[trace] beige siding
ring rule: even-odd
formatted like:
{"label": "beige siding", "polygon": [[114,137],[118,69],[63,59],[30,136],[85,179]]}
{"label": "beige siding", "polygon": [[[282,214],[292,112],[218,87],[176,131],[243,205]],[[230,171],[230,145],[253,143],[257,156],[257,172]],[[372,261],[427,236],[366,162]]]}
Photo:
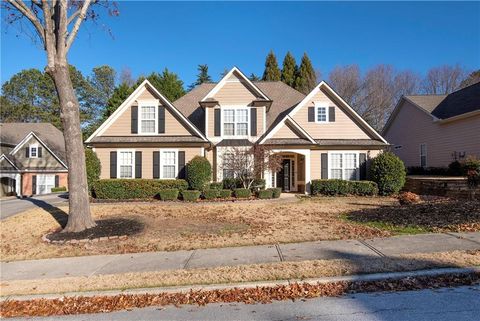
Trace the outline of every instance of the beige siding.
{"label": "beige siding", "polygon": [[165,147],[145,147],[129,148],[121,147],[117,148],[113,147],[96,147],[95,151],[101,163],[101,173],[100,178],[105,179],[110,178],[110,151],[116,151],[120,149],[130,149],[142,152],[142,178],[151,179],[153,178],[153,152],[158,151],[163,148],[168,149],[177,149],[180,151],[185,151],[185,161],[186,163],[194,157],[198,155],[203,156],[201,147],[188,147],[184,148],[178,147],[179,148]]}
{"label": "beige siding", "polygon": [[303,138],[303,136],[301,136],[298,134],[296,132],[290,125],[284,124],[283,124],[281,128],[271,137],[274,138]]}
{"label": "beige siding", "polygon": [[220,109],[218,108],[207,107],[206,109],[208,114],[207,118],[207,137],[215,137],[214,134],[214,125],[215,127],[214,118],[214,114],[216,109]]}
{"label": "beige siding", "polygon": [[[150,91],[146,90],[140,95],[136,102],[134,102],[124,110],[124,111],[105,131],[101,136],[135,136],[138,134],[131,134],[131,106],[133,105],[137,105],[137,101],[143,100],[147,100],[156,99]],[[166,107],[165,114],[165,134],[157,134],[160,135],[165,135],[169,136],[174,135],[192,135],[185,127],[182,122],[179,121],[168,107]]]}
{"label": "beige siding", "polygon": [[257,107],[257,136],[262,136],[265,131],[264,125],[265,121],[265,113],[266,107]]}
{"label": "beige siding", "polygon": [[427,147],[427,166],[436,167],[448,166],[453,160],[452,154],[455,152],[464,152],[468,155],[475,155],[480,158],[480,114],[472,117],[443,124],[433,121],[431,116],[420,110],[408,102],[404,102],[399,111],[392,124],[384,136],[387,141],[392,144],[397,146],[402,145],[401,149],[391,149],[405,162],[406,166],[420,166],[420,144],[426,143]]}
{"label": "beige siding", "polygon": [[236,105],[246,105],[251,104],[253,100],[257,98],[255,94],[250,90],[244,82],[236,81],[232,82],[226,82],[224,86],[213,96],[218,101],[221,106]]}
{"label": "beige siding", "polygon": [[[310,102],[306,104],[299,110],[296,113],[292,118],[315,139],[365,139],[370,138],[368,134],[364,132],[362,128],[358,126],[352,118],[348,116],[346,112],[342,108],[338,106],[326,95],[321,91],[319,91]],[[328,106],[335,106],[335,114],[336,118],[335,122],[327,123],[322,123],[308,122],[308,107],[314,106],[313,102],[324,102],[328,104]]]}
{"label": "beige siding", "polygon": [[5,158],[4,158],[0,160],[0,170],[16,170],[14,166]]}
{"label": "beige siding", "polygon": [[[64,168],[64,166],[42,145],[33,137],[28,141],[15,153],[15,157],[23,167],[29,168],[33,168],[45,170],[52,169]],[[42,147],[42,157],[36,158],[26,158],[25,148],[32,144],[34,144],[37,143],[39,147]]]}

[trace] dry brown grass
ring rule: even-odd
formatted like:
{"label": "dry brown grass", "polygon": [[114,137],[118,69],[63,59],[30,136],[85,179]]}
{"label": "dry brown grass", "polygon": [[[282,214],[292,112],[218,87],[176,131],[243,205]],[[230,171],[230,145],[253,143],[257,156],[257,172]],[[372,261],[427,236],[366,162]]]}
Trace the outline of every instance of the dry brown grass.
{"label": "dry brown grass", "polygon": [[368,258],[352,261],[343,259],[333,260],[317,260],[294,262],[285,262],[204,269],[178,270],[107,275],[99,275],[87,277],[70,277],[58,279],[28,280],[6,281],[1,283],[1,296],[36,294],[94,291],[117,289],[159,287],[190,285],[198,285],[260,281],[315,278],[380,272],[407,271],[430,268],[449,267],[464,267],[480,265],[480,251],[453,251],[427,254],[414,254],[381,258]]}
{"label": "dry brown grass", "polygon": [[196,204],[168,203],[140,203],[106,204],[92,206],[92,213],[95,219],[116,218],[124,218],[135,219],[145,224],[143,232],[123,240],[74,245],[55,245],[42,242],[41,236],[60,227],[49,213],[41,209],[37,209],[14,216],[0,222],[1,230],[1,260],[5,261],[102,254],[110,254],[155,251],[237,246],[324,240],[362,238],[391,235],[391,232],[346,221],[341,218],[341,214],[355,210],[380,207],[397,203],[394,198],[343,197],[341,198],[328,198],[310,199],[293,202],[274,201],[270,202],[247,202]]}

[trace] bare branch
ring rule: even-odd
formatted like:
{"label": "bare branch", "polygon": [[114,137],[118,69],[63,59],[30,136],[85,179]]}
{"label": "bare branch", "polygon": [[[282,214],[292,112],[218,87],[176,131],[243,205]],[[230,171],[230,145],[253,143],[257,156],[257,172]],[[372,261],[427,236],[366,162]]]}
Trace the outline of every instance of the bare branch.
{"label": "bare branch", "polygon": [[67,25],[70,25],[79,14],[81,13],[82,9],[80,9],[76,11],[68,18]]}
{"label": "bare branch", "polygon": [[66,43],[66,52],[68,52],[79,30],[81,24],[85,18],[86,16],[87,11],[92,0],[85,0],[85,1],[75,22],[71,32],[68,36]]}
{"label": "bare branch", "polygon": [[38,18],[25,4],[22,0],[5,0],[9,3],[19,11],[28,19],[31,21],[35,28],[42,42],[45,42],[45,30],[44,28],[38,19]]}

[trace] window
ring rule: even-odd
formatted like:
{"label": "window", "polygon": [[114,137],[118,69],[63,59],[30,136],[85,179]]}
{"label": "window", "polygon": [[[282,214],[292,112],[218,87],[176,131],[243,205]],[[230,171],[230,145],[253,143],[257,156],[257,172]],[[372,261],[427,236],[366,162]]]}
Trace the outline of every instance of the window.
{"label": "window", "polygon": [[358,180],[359,170],[358,153],[354,152],[346,152],[342,153],[330,153],[330,163],[329,165],[330,169],[330,173],[329,178],[332,179]]}
{"label": "window", "polygon": [[329,114],[328,116],[329,111],[327,106],[315,104],[316,116],[316,122],[319,123],[327,123],[329,118]]}
{"label": "window", "polygon": [[224,153],[222,163],[223,161],[223,179],[228,178],[234,178],[234,170],[231,168],[230,168],[232,164],[234,155],[231,153]]}
{"label": "window", "polygon": [[33,144],[29,146],[30,151],[29,152],[29,158],[37,158],[38,156],[38,144]]}
{"label": "window", "polygon": [[55,175],[37,175],[37,187],[36,194],[44,194],[51,193],[51,188],[55,187]]}
{"label": "window", "polygon": [[134,151],[118,151],[118,170],[119,178],[134,178]]}
{"label": "window", "polygon": [[421,144],[420,145],[420,166],[422,167],[426,167],[427,165],[427,147],[425,143]]}
{"label": "window", "polygon": [[175,179],[177,175],[178,170],[177,167],[178,166],[177,161],[177,151],[175,150],[162,150],[161,153],[161,157],[160,161],[161,167],[161,178],[164,179]]}
{"label": "window", "polygon": [[140,106],[140,118],[139,116],[140,124],[140,133],[147,134],[152,134],[156,133],[156,125],[157,119],[156,114],[157,106],[155,105],[143,105],[145,106]]}
{"label": "window", "polygon": [[244,108],[238,108],[236,109],[223,109],[223,136],[248,136],[248,109]]}

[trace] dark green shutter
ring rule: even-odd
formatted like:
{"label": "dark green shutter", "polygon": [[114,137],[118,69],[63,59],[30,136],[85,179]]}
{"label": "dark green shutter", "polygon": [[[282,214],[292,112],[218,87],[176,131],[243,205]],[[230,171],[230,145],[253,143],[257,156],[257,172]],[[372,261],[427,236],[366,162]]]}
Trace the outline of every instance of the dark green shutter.
{"label": "dark green shutter", "polygon": [[160,152],[158,151],[154,151],[153,154],[153,178],[156,179],[160,178],[159,172],[160,168]]}
{"label": "dark green shutter", "polygon": [[32,195],[35,195],[36,194],[36,190],[37,184],[36,185],[37,179],[36,181],[37,177],[38,176],[34,175],[32,177]]}
{"label": "dark green shutter", "polygon": [[29,147],[26,147],[25,150],[25,157],[28,158],[29,158]]}
{"label": "dark green shutter", "polygon": [[221,136],[221,110],[219,109],[214,109],[214,136]]}
{"label": "dark green shutter", "polygon": [[158,109],[158,133],[163,134],[161,133],[165,133],[165,107],[163,106],[159,106]]}
{"label": "dark green shutter", "polygon": [[322,153],[321,156],[321,179],[328,179],[328,154],[326,153]]}
{"label": "dark green shutter", "polygon": [[315,107],[308,107],[308,122],[315,122]]}
{"label": "dark green shutter", "polygon": [[40,158],[42,157],[42,148],[40,145],[37,149],[37,157]]}
{"label": "dark green shutter", "polygon": [[251,110],[251,136],[257,136],[257,108],[252,107]]}
{"label": "dark green shutter", "polygon": [[138,132],[138,106],[131,106],[131,133],[133,134],[137,134]]}
{"label": "dark green shutter", "polygon": [[135,154],[135,178],[142,178],[142,152],[138,151],[136,151]]}
{"label": "dark green shutter", "polygon": [[55,175],[55,187],[59,187],[59,175]]}
{"label": "dark green shutter", "polygon": [[115,151],[111,151],[110,154],[110,178],[117,178],[117,152]]}
{"label": "dark green shutter", "polygon": [[179,170],[178,174],[178,178],[181,179],[185,179],[186,177],[185,158],[185,151],[179,151],[178,154],[178,170]]}
{"label": "dark green shutter", "polygon": [[331,122],[335,122],[335,107],[329,107],[329,120],[327,121]]}
{"label": "dark green shutter", "polygon": [[367,168],[366,153],[360,153],[359,156],[359,160],[360,176],[359,174],[360,180],[365,180],[367,175]]}

